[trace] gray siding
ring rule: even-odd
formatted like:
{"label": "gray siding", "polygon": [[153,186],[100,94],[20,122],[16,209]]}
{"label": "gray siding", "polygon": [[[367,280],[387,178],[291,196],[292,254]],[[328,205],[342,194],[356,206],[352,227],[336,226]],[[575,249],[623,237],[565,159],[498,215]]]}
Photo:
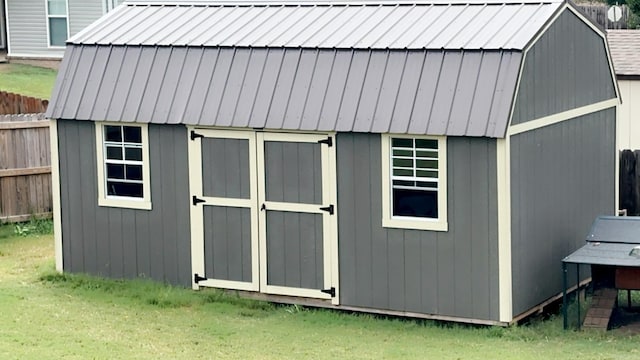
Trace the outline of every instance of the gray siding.
{"label": "gray siding", "polygon": [[345,305],[492,320],[499,320],[496,167],[496,145],[493,139],[448,137],[448,232],[438,232],[382,228],[380,136],[371,134],[341,134],[337,136],[338,205],[341,303]]}
{"label": "gray siding", "polygon": [[94,122],[86,122],[58,120],[61,194],[61,210],[64,271],[83,272],[117,278],[148,277],[160,281],[189,286],[191,279],[188,178],[186,129],[179,126],[149,126],[150,166],[152,211],[102,207],[97,206],[97,187]]}
{"label": "gray siding", "polygon": [[322,215],[267,210],[266,218],[267,268],[267,284],[272,285],[312,289],[323,289],[323,250]]}
{"label": "gray siding", "polygon": [[82,30],[101,17],[105,11],[105,0],[68,0],[69,18],[69,25],[70,37]]}
{"label": "gray siding", "polygon": [[216,138],[202,138],[202,170],[203,196],[250,199],[250,183],[249,144],[248,140]]}
{"label": "gray siding", "polygon": [[513,116],[512,125],[608,99],[615,98],[614,81],[609,66],[604,40],[575,15],[569,11],[565,11],[527,53]]}
{"label": "gray siding", "polygon": [[81,120],[135,121],[145,123],[177,123],[207,126],[324,131],[427,134],[438,135],[503,137],[508,122],[522,55],[521,51],[405,50],[371,50],[185,47],[68,45],[47,115],[52,118],[71,118]]}
{"label": "gray siding", "polygon": [[215,279],[250,282],[252,281],[251,262],[251,218],[250,209],[246,208],[221,207],[216,206],[204,206],[204,239],[205,273],[207,278]]}
{"label": "gray siding", "polygon": [[[64,48],[49,48],[47,34],[46,0],[7,0],[8,22],[10,55],[21,56],[27,56],[31,55],[61,58],[64,53]],[[99,18],[103,15],[103,0],[68,0],[68,20],[69,36],[72,36]]]}
{"label": "gray siding", "polygon": [[266,141],[265,146],[265,196],[267,201],[302,203],[309,204],[322,204],[322,178],[321,145],[310,143],[272,142]]}
{"label": "gray siding", "polygon": [[513,136],[511,140],[512,241],[513,295],[513,312],[518,314],[562,291],[561,282],[561,259],[582,245],[593,221],[599,215],[613,215],[615,208],[615,109],[609,109],[550,126]]}

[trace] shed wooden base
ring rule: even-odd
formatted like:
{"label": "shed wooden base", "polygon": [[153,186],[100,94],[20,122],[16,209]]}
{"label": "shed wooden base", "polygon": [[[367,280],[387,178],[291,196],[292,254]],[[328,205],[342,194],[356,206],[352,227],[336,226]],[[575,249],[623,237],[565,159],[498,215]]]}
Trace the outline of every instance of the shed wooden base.
{"label": "shed wooden base", "polygon": [[448,316],[410,312],[406,311],[384,310],[372,308],[337,305],[333,305],[330,300],[313,299],[297,297],[267,294],[245,291],[226,290],[226,292],[240,295],[241,297],[284,304],[295,304],[305,306],[309,306],[339,310],[346,311],[360,312],[373,314],[406,317],[420,319],[457,322],[462,323],[481,325],[502,326],[504,327],[509,326],[509,323],[497,321]]}

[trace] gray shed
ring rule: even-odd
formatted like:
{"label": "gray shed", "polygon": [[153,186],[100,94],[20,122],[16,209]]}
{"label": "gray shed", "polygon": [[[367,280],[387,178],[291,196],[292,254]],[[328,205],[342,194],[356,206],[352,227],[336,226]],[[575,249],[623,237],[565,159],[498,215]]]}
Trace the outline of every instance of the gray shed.
{"label": "gray shed", "polygon": [[118,278],[146,277],[184,286],[233,289],[264,299],[362,311],[489,324],[508,324],[562,292],[560,260],[581,245],[582,232],[596,215],[616,212],[616,123],[617,89],[604,33],[568,1],[439,1],[280,2],[150,1],[128,1],[69,40],[49,109],[52,137],[57,269],[61,271],[82,272]]}

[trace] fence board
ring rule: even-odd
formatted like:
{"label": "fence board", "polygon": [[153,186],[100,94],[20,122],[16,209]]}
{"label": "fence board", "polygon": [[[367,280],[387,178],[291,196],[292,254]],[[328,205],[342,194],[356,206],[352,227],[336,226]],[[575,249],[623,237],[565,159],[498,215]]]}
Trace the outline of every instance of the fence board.
{"label": "fence board", "polygon": [[50,215],[52,210],[50,145],[48,121],[44,120],[44,114],[18,114],[16,115],[0,115],[0,221],[23,221],[28,219],[32,216],[40,217]]}
{"label": "fence board", "polygon": [[2,91],[0,91],[0,114],[23,114],[42,113],[46,112],[48,104],[47,100],[40,99]]}
{"label": "fence board", "polygon": [[608,11],[610,6],[606,4],[578,4],[578,7],[587,15],[593,20],[606,29],[626,29],[630,13],[629,8],[625,5],[619,5],[622,11],[621,18],[618,22],[613,22],[608,19]]}

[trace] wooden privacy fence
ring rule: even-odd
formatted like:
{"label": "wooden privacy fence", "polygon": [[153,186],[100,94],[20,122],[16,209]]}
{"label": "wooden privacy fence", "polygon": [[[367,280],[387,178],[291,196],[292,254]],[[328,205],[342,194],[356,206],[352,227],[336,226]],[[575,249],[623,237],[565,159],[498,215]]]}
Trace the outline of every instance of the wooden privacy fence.
{"label": "wooden privacy fence", "polygon": [[593,20],[606,29],[626,29],[630,13],[629,8],[625,5],[619,5],[622,11],[620,20],[616,22],[613,22],[608,19],[608,11],[610,7],[609,5],[600,3],[602,4],[578,4],[578,7],[583,11]]}
{"label": "wooden privacy fence", "polygon": [[46,111],[49,101],[16,94],[3,91],[0,91],[0,114],[28,114],[43,113]]}
{"label": "wooden privacy fence", "polygon": [[49,123],[42,114],[35,114],[0,115],[0,222],[12,222],[28,220],[32,216],[50,216],[52,210]]}

